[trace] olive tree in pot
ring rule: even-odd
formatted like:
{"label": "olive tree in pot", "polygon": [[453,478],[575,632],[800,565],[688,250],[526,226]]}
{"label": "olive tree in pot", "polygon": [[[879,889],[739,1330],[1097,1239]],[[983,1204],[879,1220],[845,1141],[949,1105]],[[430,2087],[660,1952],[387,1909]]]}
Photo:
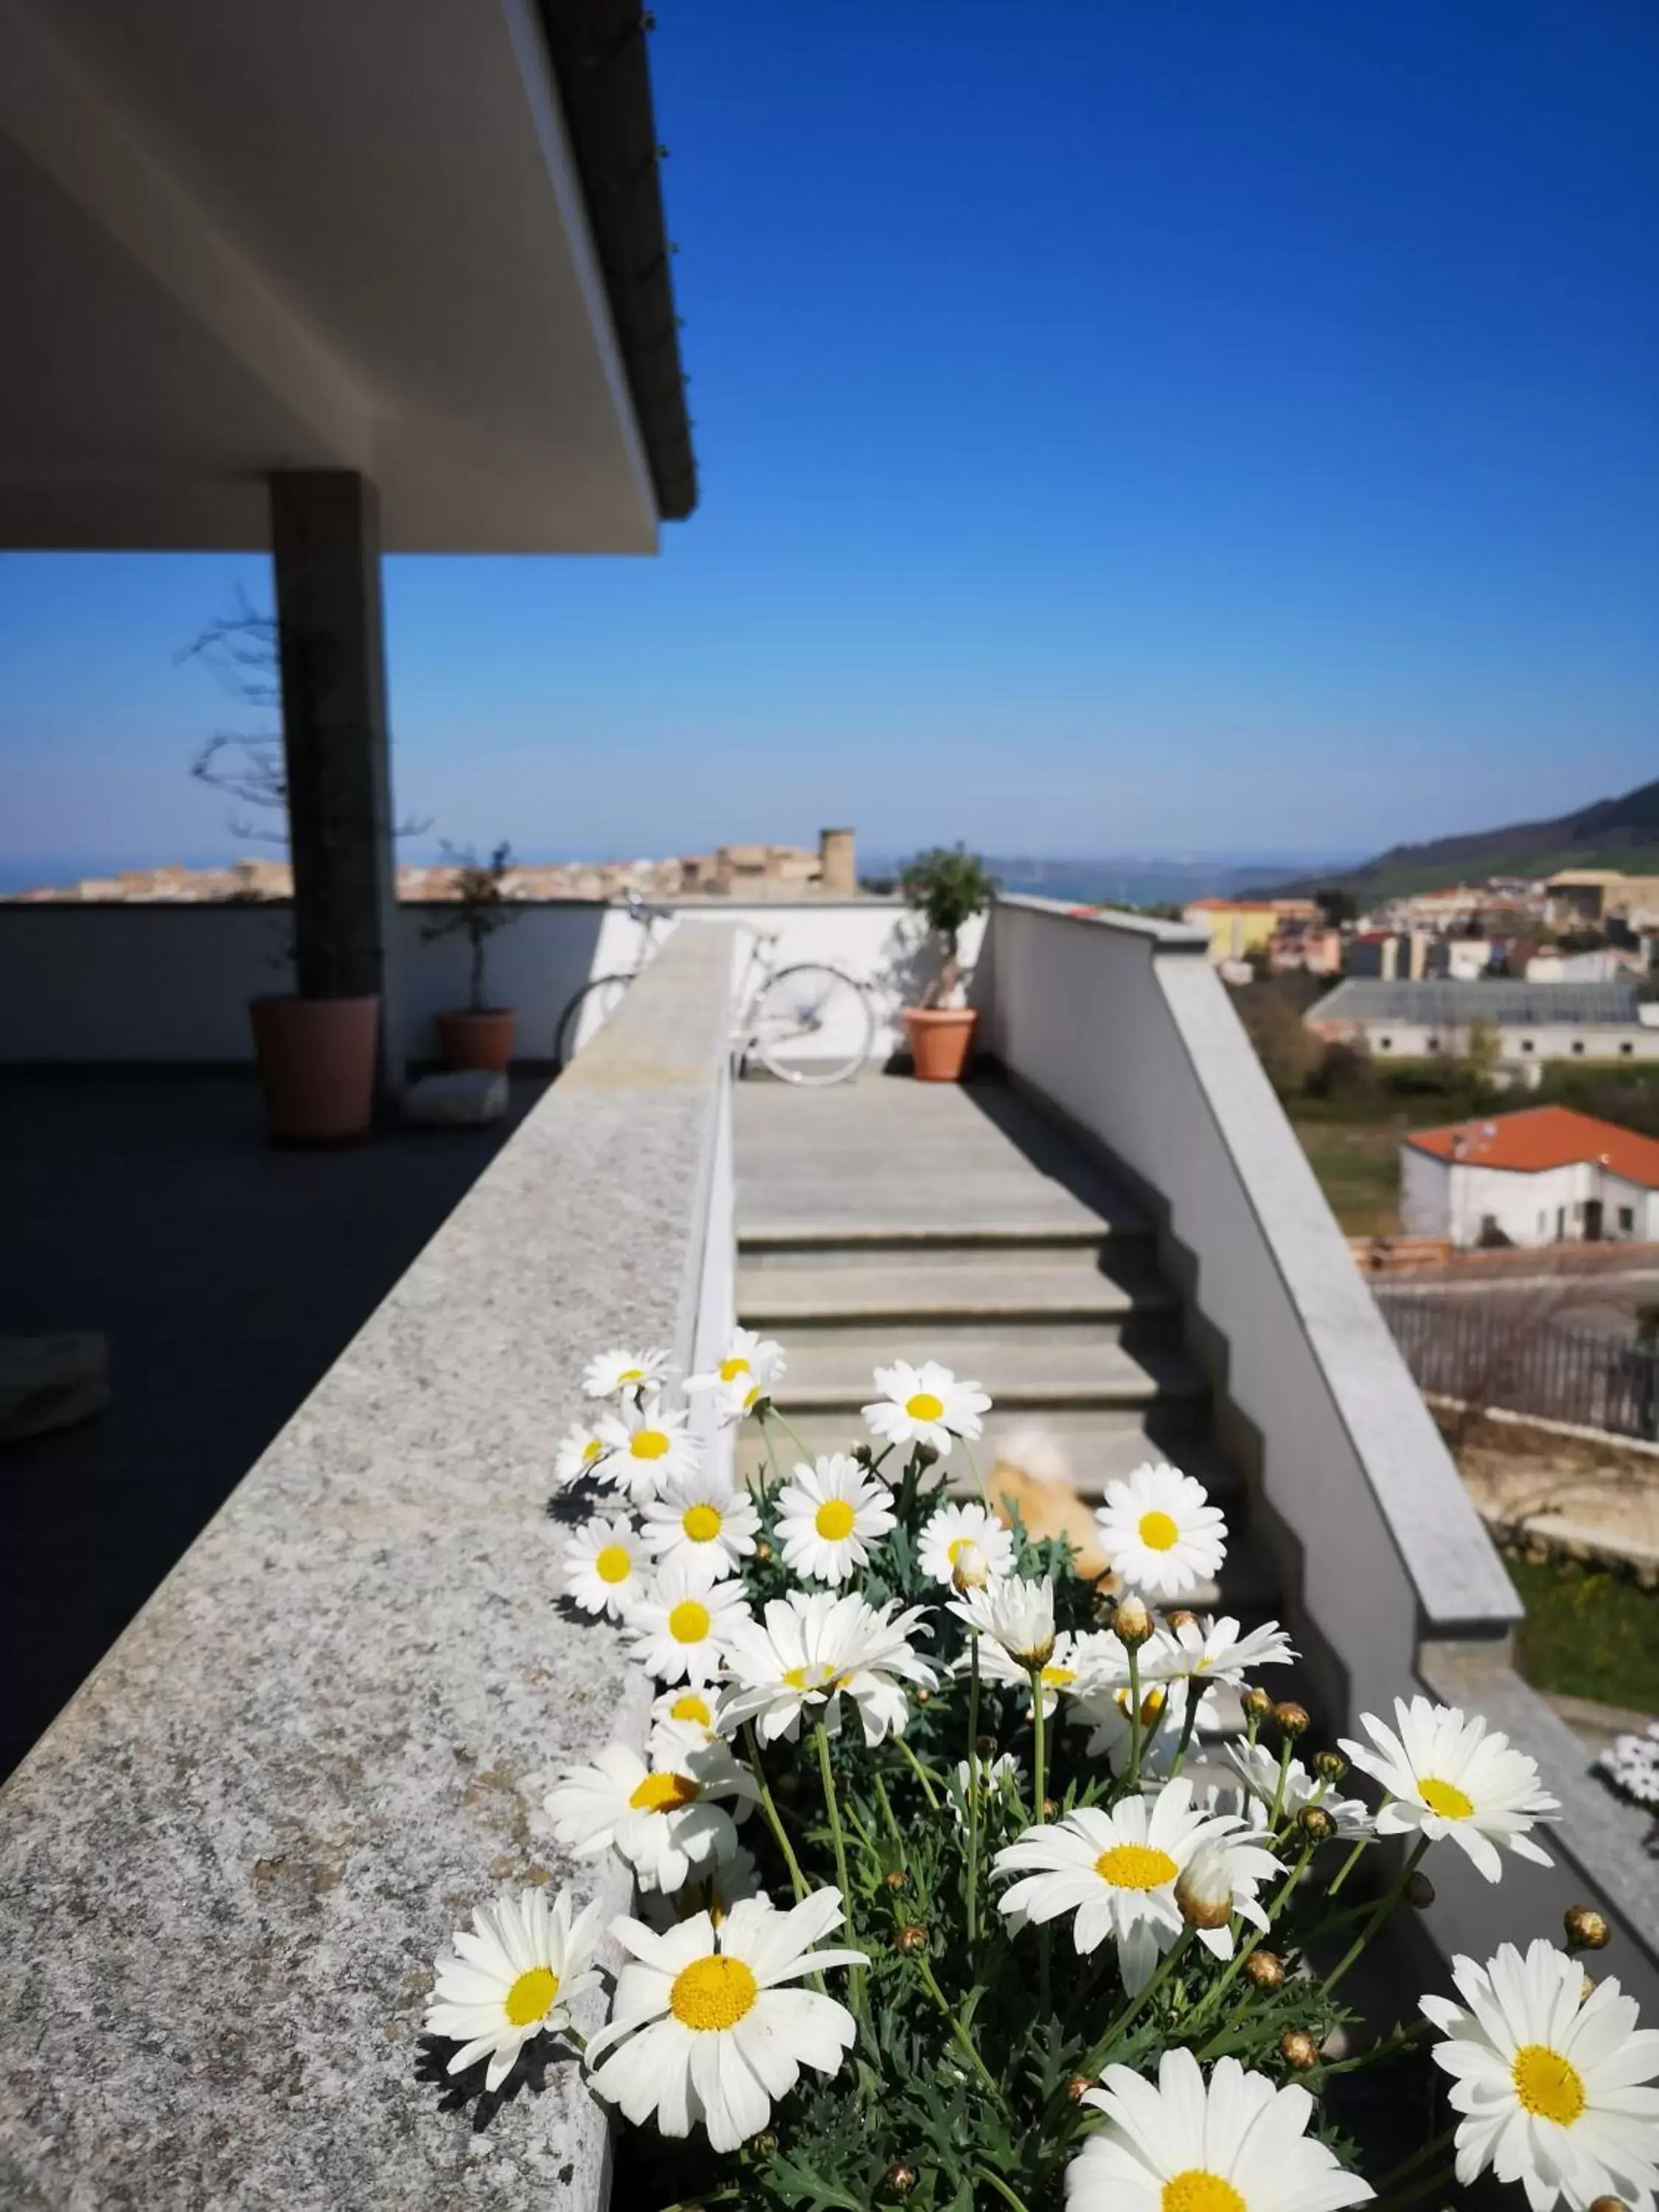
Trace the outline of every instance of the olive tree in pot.
{"label": "olive tree in pot", "polygon": [[515,1024],[514,1011],[489,1006],[486,997],[486,949],[490,936],[523,916],[523,907],[511,899],[503,886],[514,866],[508,844],[502,841],[483,863],[471,849],[457,853],[446,844],[444,849],[455,862],[453,906],[422,931],[426,942],[456,934],[466,937],[471,951],[468,1006],[441,1012],[436,1017],[441,1054],[447,1067],[506,1073],[511,1066]]}
{"label": "olive tree in pot", "polygon": [[961,1079],[979,1015],[963,1002],[959,952],[960,931],[970,919],[986,910],[997,887],[979,858],[959,843],[953,848],[934,848],[918,855],[904,870],[900,884],[908,906],[922,916],[939,953],[939,970],[924,994],[921,1005],[903,1010],[916,1077],[923,1080],[953,1081]]}

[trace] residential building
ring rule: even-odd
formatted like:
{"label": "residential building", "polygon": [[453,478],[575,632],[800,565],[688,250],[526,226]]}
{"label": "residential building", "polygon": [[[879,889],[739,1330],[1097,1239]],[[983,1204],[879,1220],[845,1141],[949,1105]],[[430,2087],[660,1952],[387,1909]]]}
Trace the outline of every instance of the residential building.
{"label": "residential building", "polygon": [[1399,932],[1364,931],[1350,939],[1346,949],[1345,969],[1349,976],[1389,981],[1415,980],[1425,974],[1431,939],[1425,933],[1409,934]]}
{"label": "residential building", "polygon": [[1186,924],[1209,934],[1211,964],[1249,959],[1252,955],[1267,955],[1274,935],[1288,922],[1317,922],[1321,911],[1314,901],[1299,899],[1239,900],[1205,897],[1192,902],[1182,912]]}
{"label": "residential building", "polygon": [[1340,930],[1294,919],[1282,923],[1270,941],[1267,956],[1273,973],[1300,971],[1319,975],[1337,976],[1342,973],[1345,946]]}
{"label": "residential building", "polygon": [[1430,947],[1425,971],[1428,975],[1461,981],[1477,981],[1489,975],[1500,956],[1498,946],[1485,936],[1445,936],[1434,940]]}
{"label": "residential building", "polygon": [[1659,1060],[1659,1006],[1643,1005],[1634,981],[1572,982],[1509,980],[1395,981],[1350,979],[1314,1005],[1304,1018],[1310,1028],[1326,1040],[1363,1043],[1381,1057],[1413,1058],[1467,1053],[1472,1036],[1482,1029],[1496,1035],[1500,1062],[1512,1070],[1556,1060]]}
{"label": "residential building", "polygon": [[1614,981],[1627,974],[1644,972],[1647,963],[1644,953],[1609,946],[1573,952],[1559,948],[1544,948],[1527,958],[1523,973],[1528,981],[1561,981],[1600,982]]}
{"label": "residential building", "polygon": [[1401,1219],[1406,1234],[1445,1238],[1464,1248],[1501,1242],[1523,1246],[1603,1239],[1659,1240],[1659,1141],[1560,1105],[1546,1105],[1413,1133],[1401,1146]]}
{"label": "residential building", "polygon": [[1659,875],[1629,875],[1615,869],[1565,870],[1549,878],[1545,885],[1548,918],[1559,927],[1577,925],[1601,926],[1616,918],[1635,929],[1659,927]]}

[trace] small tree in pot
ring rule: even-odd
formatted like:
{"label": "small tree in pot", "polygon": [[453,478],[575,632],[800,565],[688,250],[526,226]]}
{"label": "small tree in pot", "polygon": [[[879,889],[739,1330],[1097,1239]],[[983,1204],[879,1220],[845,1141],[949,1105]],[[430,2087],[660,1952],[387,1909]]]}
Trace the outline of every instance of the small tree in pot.
{"label": "small tree in pot", "polygon": [[514,866],[508,844],[502,841],[483,863],[471,849],[458,852],[445,843],[444,851],[455,862],[453,908],[422,929],[422,938],[428,942],[457,934],[466,937],[471,949],[468,1006],[440,1013],[437,1021],[441,1055],[447,1067],[507,1073],[512,1060],[515,1019],[513,1010],[493,1007],[486,1000],[486,949],[491,935],[522,918],[523,906],[509,897],[504,886]]}
{"label": "small tree in pot", "polygon": [[918,855],[903,871],[900,886],[908,905],[923,918],[940,954],[939,972],[926,989],[921,1006],[905,1009],[904,1017],[917,1076],[923,1080],[958,1080],[966,1063],[978,1012],[961,1004],[960,933],[967,922],[987,908],[997,887],[979,859],[959,842],[953,848],[934,848]]}

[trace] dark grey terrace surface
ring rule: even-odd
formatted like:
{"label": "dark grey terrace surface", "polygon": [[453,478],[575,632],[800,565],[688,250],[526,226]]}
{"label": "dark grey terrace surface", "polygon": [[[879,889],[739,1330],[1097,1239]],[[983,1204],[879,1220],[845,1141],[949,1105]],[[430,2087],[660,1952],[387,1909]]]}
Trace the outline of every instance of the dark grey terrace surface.
{"label": "dark grey terrace surface", "polygon": [[393,1131],[368,1147],[337,1152],[276,1152],[266,1147],[252,1075],[79,1073],[0,1077],[0,1334],[102,1329],[109,1339],[113,1395],[108,1413],[76,1428],[0,1449],[5,1540],[0,1544],[0,1776],[15,1765],[447,1217],[544,1087],[538,1080],[515,1084],[507,1121],[491,1129]]}

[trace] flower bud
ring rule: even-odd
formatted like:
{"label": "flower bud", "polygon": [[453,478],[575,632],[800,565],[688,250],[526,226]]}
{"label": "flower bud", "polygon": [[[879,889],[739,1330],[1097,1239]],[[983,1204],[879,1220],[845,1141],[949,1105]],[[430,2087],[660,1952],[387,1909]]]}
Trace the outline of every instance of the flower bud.
{"label": "flower bud", "polygon": [[1273,1711],[1273,1701],[1267,1692],[1259,1686],[1249,1686],[1242,1692],[1241,1703],[1247,1717],[1261,1723]]}
{"label": "flower bud", "polygon": [[775,2134],[769,2131],[762,2132],[752,2138],[747,2147],[757,2157],[769,2158],[776,2153],[778,2147],[778,2139]]}
{"label": "flower bud", "polygon": [[1310,1725],[1310,1719],[1304,1707],[1293,1702],[1283,1702],[1271,1706],[1271,1717],[1274,1725],[1282,1734],[1295,1739],[1305,1734]]}
{"label": "flower bud", "polygon": [[971,1589],[987,1588],[990,1580],[990,1568],[988,1557],[981,1547],[970,1539],[961,1539],[955,1547],[951,1576],[952,1586],[960,1595]]}
{"label": "flower bud", "polygon": [[1232,1888],[1228,1855],[1225,1850],[1212,1844],[1200,1846],[1181,1873],[1176,1884],[1176,1899],[1184,1919],[1190,1927],[1209,1930],[1225,1927],[1232,1914]]}
{"label": "flower bud", "polygon": [[1341,1779],[1347,1771],[1347,1761],[1337,1752],[1325,1748],[1316,1754],[1313,1762],[1316,1773],[1328,1784],[1334,1784]]}
{"label": "flower bud", "polygon": [[1319,2062],[1319,2050],[1312,2037],[1302,2030],[1288,2030],[1279,2038],[1279,2054],[1288,2064],[1298,2069],[1304,2070],[1315,2067]]}
{"label": "flower bud", "polygon": [[1297,1816],[1297,1826],[1304,1836],[1315,1844],[1328,1840],[1335,1832],[1335,1823],[1331,1814],[1321,1805],[1316,1802],[1304,1806]]}
{"label": "flower bud", "polygon": [[895,1892],[901,1892],[908,1887],[909,1878],[905,1869],[895,1868],[888,1870],[884,1876],[884,1885]]}
{"label": "flower bud", "polygon": [[1277,1954],[1259,1948],[1248,1955],[1244,1962],[1244,1972],[1255,1986],[1265,1990],[1278,1990],[1285,1979],[1284,1963]]}
{"label": "flower bud", "polygon": [[920,1705],[926,1705],[931,1699],[932,1692],[927,1686],[917,1686],[911,1692],[914,1702]]}
{"label": "flower bud", "polygon": [[1610,1939],[1610,1929],[1603,1915],[1591,1907],[1580,1905],[1569,1909],[1565,1916],[1565,1926],[1569,1949],[1600,1949],[1606,1947]]}
{"label": "flower bud", "polygon": [[874,1447],[866,1442],[854,1446],[851,1455],[858,1465],[867,1469],[873,1466],[875,1456]]}
{"label": "flower bud", "polygon": [[981,1734],[976,1737],[975,1747],[977,1757],[981,1760],[988,1762],[995,1759],[999,1750],[999,1741],[995,1735],[988,1734]]}
{"label": "flower bud", "polygon": [[1187,1628],[1196,1628],[1198,1625],[1197,1616],[1188,1608],[1178,1608],[1164,1612],[1165,1625],[1171,1632],[1177,1632]]}
{"label": "flower bud", "polygon": [[1150,1612],[1144,1601],[1136,1593],[1129,1592],[1120,1600],[1115,1614],[1114,1627],[1120,1641],[1128,1649],[1138,1649],[1150,1638],[1154,1630]]}
{"label": "flower bud", "polygon": [[1596,1987],[1595,1978],[1587,1972],[1583,1972],[1582,1980],[1579,2002],[1581,2006],[1588,2002]]}
{"label": "flower bud", "polygon": [[919,2176],[915,2168],[903,2162],[895,2162],[887,2168],[884,2174],[883,2185],[890,2195],[901,2197],[907,2196],[915,2188]]}
{"label": "flower bud", "polygon": [[1096,2081],[1088,2075],[1079,2073],[1071,2076],[1067,2085],[1067,2097],[1072,2103],[1079,2103],[1089,2091],[1097,2086]]}
{"label": "flower bud", "polygon": [[1431,1880],[1419,1869],[1414,1869],[1407,1880],[1403,1894],[1406,1900],[1413,1909],[1425,1911],[1435,1903],[1436,1893]]}
{"label": "flower bud", "polygon": [[936,1449],[927,1443],[918,1442],[915,1447],[915,1457],[919,1468],[925,1472],[937,1463],[939,1455]]}
{"label": "flower bud", "polygon": [[1592,2200],[1587,2212],[1629,2212],[1629,2208],[1622,2199],[1615,2196],[1603,2195]]}
{"label": "flower bud", "polygon": [[896,1947],[903,1954],[915,1955],[927,1950],[929,1941],[928,1931],[925,1926],[917,1923],[909,1923],[898,1929],[896,1939]]}
{"label": "flower bud", "polygon": [[763,1539],[757,1540],[754,1550],[754,1557],[759,1563],[769,1560],[773,1555],[773,1548],[769,1542]]}
{"label": "flower bud", "polygon": [[1058,1818],[1060,1809],[1059,1802],[1051,1796],[1045,1796],[1042,1807],[1043,1818],[1045,1821],[1052,1822]]}
{"label": "flower bud", "polygon": [[772,1785],[777,1796],[787,1799],[792,1799],[799,1796],[801,1785],[798,1773],[793,1769],[787,1768],[779,1773]]}

